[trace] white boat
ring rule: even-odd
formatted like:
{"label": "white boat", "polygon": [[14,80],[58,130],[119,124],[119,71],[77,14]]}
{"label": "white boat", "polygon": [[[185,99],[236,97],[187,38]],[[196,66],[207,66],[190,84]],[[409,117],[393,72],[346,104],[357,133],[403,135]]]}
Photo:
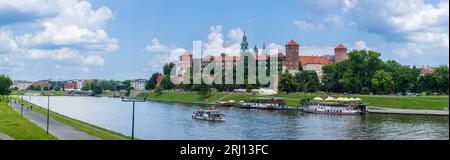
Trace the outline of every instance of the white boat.
{"label": "white boat", "polygon": [[223,122],[225,121],[224,116],[224,114],[222,114],[217,110],[209,110],[199,109],[195,111],[194,110],[192,117],[194,119],[201,120],[212,121]]}
{"label": "white boat", "polygon": [[307,101],[309,102],[304,102],[302,105],[302,111],[309,113],[329,114],[346,115],[352,115],[356,114],[365,113],[367,112],[367,105],[359,103],[360,102],[329,102],[311,101]]}
{"label": "white boat", "polygon": [[355,109],[350,106],[332,106],[316,104],[317,105],[313,105],[305,106],[301,109],[305,112],[310,113],[315,113],[330,114],[347,115],[351,115],[361,113],[359,110]]}

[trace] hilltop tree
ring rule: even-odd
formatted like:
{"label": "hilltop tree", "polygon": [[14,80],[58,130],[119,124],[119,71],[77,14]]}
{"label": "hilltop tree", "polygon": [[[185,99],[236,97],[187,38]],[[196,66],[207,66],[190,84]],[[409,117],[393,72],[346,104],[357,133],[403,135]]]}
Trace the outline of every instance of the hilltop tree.
{"label": "hilltop tree", "polygon": [[319,90],[320,88],[320,84],[319,79],[316,73],[315,72],[301,71],[302,72],[298,72],[295,76],[295,78],[297,85],[297,91],[300,92],[315,92]]}
{"label": "hilltop tree", "polygon": [[164,64],[163,69],[163,74],[166,76],[170,77],[170,75],[172,68],[176,65],[173,63],[166,63],[168,64]]}
{"label": "hilltop tree", "polygon": [[376,71],[382,69],[384,62],[380,58],[381,54],[377,52],[373,51],[360,50],[358,51],[353,51],[349,53],[349,60],[344,61],[339,63],[324,66],[323,69],[324,72],[323,81],[325,88],[329,91],[333,90],[334,87],[342,85],[341,88],[341,92],[354,92],[358,93],[362,92],[363,88],[366,87],[370,90],[372,90],[372,79]]}
{"label": "hilltop tree", "polygon": [[376,71],[373,77],[372,82],[373,86],[373,90],[377,92],[378,93],[387,93],[391,92],[394,85],[394,83],[392,75],[390,72],[382,71],[384,70],[378,70],[380,71]]}
{"label": "hilltop tree", "polygon": [[201,97],[202,98],[206,98],[210,96],[211,90],[211,86],[203,83],[199,84],[201,85],[195,85],[194,88]]}
{"label": "hilltop tree", "polygon": [[287,92],[288,95],[291,92],[295,92],[297,88],[294,76],[290,74],[286,69],[285,71],[281,76],[279,84],[279,88],[277,88],[281,91]]}
{"label": "hilltop tree", "polygon": [[145,89],[147,90],[151,90],[156,89],[157,81],[158,76],[162,75],[159,73],[154,73],[151,77],[147,82]]}
{"label": "hilltop tree", "polygon": [[11,80],[8,76],[4,75],[0,75],[0,95],[6,95],[10,94],[11,91],[10,88],[13,84]]}

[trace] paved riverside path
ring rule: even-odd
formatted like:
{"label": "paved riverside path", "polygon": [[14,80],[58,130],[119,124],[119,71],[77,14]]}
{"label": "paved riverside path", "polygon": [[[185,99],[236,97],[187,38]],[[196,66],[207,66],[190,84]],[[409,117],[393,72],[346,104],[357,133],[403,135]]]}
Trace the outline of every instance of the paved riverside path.
{"label": "paved riverside path", "polygon": [[0,139],[3,140],[15,140],[13,138],[1,132],[0,133]]}
{"label": "paved riverside path", "polygon": [[405,109],[386,108],[378,108],[369,107],[368,111],[370,112],[368,113],[373,113],[392,114],[398,114],[417,115],[432,115],[445,116],[449,116],[449,111],[447,110],[423,110]]}
{"label": "paved riverside path", "polygon": [[[56,137],[61,140],[100,140],[98,137],[92,136],[84,132],[78,130],[74,128],[73,127],[55,120],[50,117],[49,122],[49,132]],[[29,110],[28,111],[26,107],[23,107],[23,116],[27,118],[45,130],[46,130],[47,126],[47,117],[36,112]],[[20,103],[13,103],[13,107],[20,115],[21,111],[21,107]]]}

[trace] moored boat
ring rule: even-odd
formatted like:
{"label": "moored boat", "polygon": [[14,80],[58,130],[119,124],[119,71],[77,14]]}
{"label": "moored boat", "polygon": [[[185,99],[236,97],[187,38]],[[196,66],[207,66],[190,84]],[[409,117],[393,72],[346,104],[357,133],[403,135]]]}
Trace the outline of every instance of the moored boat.
{"label": "moored boat", "polygon": [[210,110],[199,109],[195,111],[194,110],[192,117],[194,119],[201,120],[212,121],[223,122],[225,121],[224,114],[222,114],[217,110],[212,109]]}
{"label": "moored boat", "polygon": [[344,115],[354,115],[364,113],[368,112],[367,111],[367,105],[361,103],[357,101],[350,101],[352,100],[344,101],[338,101],[328,102],[317,100],[313,100],[311,101],[303,101],[301,110],[307,113],[329,114]]}
{"label": "moored boat", "polygon": [[285,101],[281,99],[253,99],[251,100],[242,101],[239,103],[239,107],[242,108],[252,109],[269,110],[284,110],[285,108]]}

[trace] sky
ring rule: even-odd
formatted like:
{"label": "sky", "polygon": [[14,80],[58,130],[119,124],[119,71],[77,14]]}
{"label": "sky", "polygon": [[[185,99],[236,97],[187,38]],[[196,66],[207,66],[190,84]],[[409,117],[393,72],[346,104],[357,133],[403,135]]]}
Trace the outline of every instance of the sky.
{"label": "sky", "polygon": [[259,0],[136,0],[24,0],[20,1],[0,0],[0,74],[5,74],[16,80],[28,80],[32,81],[46,79],[62,80],[75,79],[111,79],[122,80],[143,78],[148,79],[154,72],[162,72],[162,65],[177,58],[178,54],[192,50],[193,41],[202,41],[203,52],[213,54],[229,49],[238,48],[242,35],[246,33],[251,49],[255,46],[262,49],[263,43],[269,48],[284,52],[284,45],[292,39],[301,44],[300,55],[333,55],[333,48],[342,43],[351,50],[360,49],[374,50],[381,53],[384,60],[395,60],[405,65],[428,66],[449,65],[449,0],[283,0],[279,1]]}

